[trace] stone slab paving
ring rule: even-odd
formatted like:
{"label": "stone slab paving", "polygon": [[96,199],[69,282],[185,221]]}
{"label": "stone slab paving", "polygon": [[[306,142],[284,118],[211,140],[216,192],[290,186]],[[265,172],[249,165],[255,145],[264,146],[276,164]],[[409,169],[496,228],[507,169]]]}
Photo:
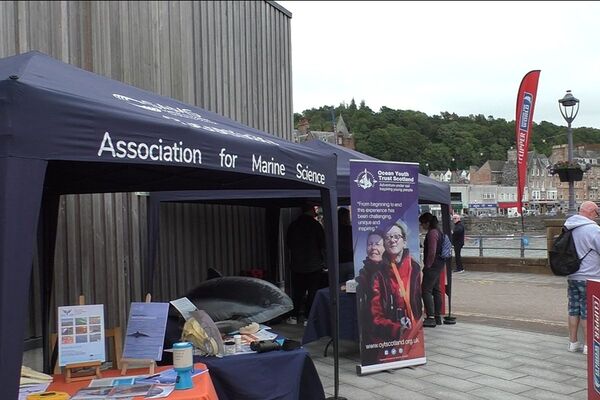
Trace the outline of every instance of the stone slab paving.
{"label": "stone slab paving", "polygon": [[[452,400],[487,399],[515,400],[536,399],[587,399],[587,368],[585,356],[581,353],[570,353],[566,350],[568,338],[558,336],[469,323],[463,323],[459,320],[456,325],[445,325],[425,329],[425,337],[427,365],[375,373],[364,376],[357,376],[355,366],[359,363],[358,345],[352,342],[342,341],[340,345],[340,379],[339,394],[349,400],[374,399],[414,400],[429,399]],[[328,337],[304,346],[310,352],[328,396],[332,396],[334,391],[332,348],[326,358],[323,353]],[[279,325],[275,328],[285,332],[290,337],[300,338],[303,328]]]}

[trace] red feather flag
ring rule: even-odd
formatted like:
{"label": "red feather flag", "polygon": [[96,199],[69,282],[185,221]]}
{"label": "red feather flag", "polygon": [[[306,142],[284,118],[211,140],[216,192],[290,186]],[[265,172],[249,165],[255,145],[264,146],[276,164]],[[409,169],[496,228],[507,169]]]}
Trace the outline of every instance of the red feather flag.
{"label": "red feather flag", "polygon": [[522,201],[527,171],[528,146],[533,118],[540,70],[534,70],[527,73],[522,80],[519,89],[517,98],[516,109],[515,127],[516,133],[517,165],[517,203],[518,211],[522,216]]}

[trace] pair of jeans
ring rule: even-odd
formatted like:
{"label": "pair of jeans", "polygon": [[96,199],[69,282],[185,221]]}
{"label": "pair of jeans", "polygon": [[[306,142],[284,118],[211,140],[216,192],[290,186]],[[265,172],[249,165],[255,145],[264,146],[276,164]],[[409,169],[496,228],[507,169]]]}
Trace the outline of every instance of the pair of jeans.
{"label": "pair of jeans", "polygon": [[437,260],[428,268],[424,268],[423,272],[422,287],[422,297],[425,310],[427,317],[441,316],[442,302],[442,296],[440,288],[440,277],[442,269],[445,265],[442,260]]}

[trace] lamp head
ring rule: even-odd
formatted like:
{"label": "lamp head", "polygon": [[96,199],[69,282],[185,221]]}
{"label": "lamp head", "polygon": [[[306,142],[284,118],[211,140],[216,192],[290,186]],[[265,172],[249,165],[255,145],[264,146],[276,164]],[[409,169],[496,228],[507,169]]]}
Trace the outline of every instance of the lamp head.
{"label": "lamp head", "polygon": [[567,90],[567,91],[563,98],[558,100],[559,104],[559,108],[564,119],[570,124],[575,118],[578,112],[579,108],[579,100],[572,95],[571,90]]}

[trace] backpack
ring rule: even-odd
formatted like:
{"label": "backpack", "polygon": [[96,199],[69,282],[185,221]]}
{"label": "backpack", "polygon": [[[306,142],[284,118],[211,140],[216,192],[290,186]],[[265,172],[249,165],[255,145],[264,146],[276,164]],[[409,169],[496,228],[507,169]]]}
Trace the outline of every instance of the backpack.
{"label": "backpack", "polygon": [[553,274],[559,276],[566,276],[574,273],[578,271],[582,260],[588,255],[591,249],[580,259],[579,259],[573,238],[572,233],[573,230],[580,226],[568,230],[564,225],[561,232],[555,239],[549,252],[548,260]]}
{"label": "backpack", "polygon": [[448,236],[440,231],[442,235],[442,241],[441,248],[439,256],[442,259],[447,260],[451,258],[452,256],[452,251],[453,247],[451,242]]}

